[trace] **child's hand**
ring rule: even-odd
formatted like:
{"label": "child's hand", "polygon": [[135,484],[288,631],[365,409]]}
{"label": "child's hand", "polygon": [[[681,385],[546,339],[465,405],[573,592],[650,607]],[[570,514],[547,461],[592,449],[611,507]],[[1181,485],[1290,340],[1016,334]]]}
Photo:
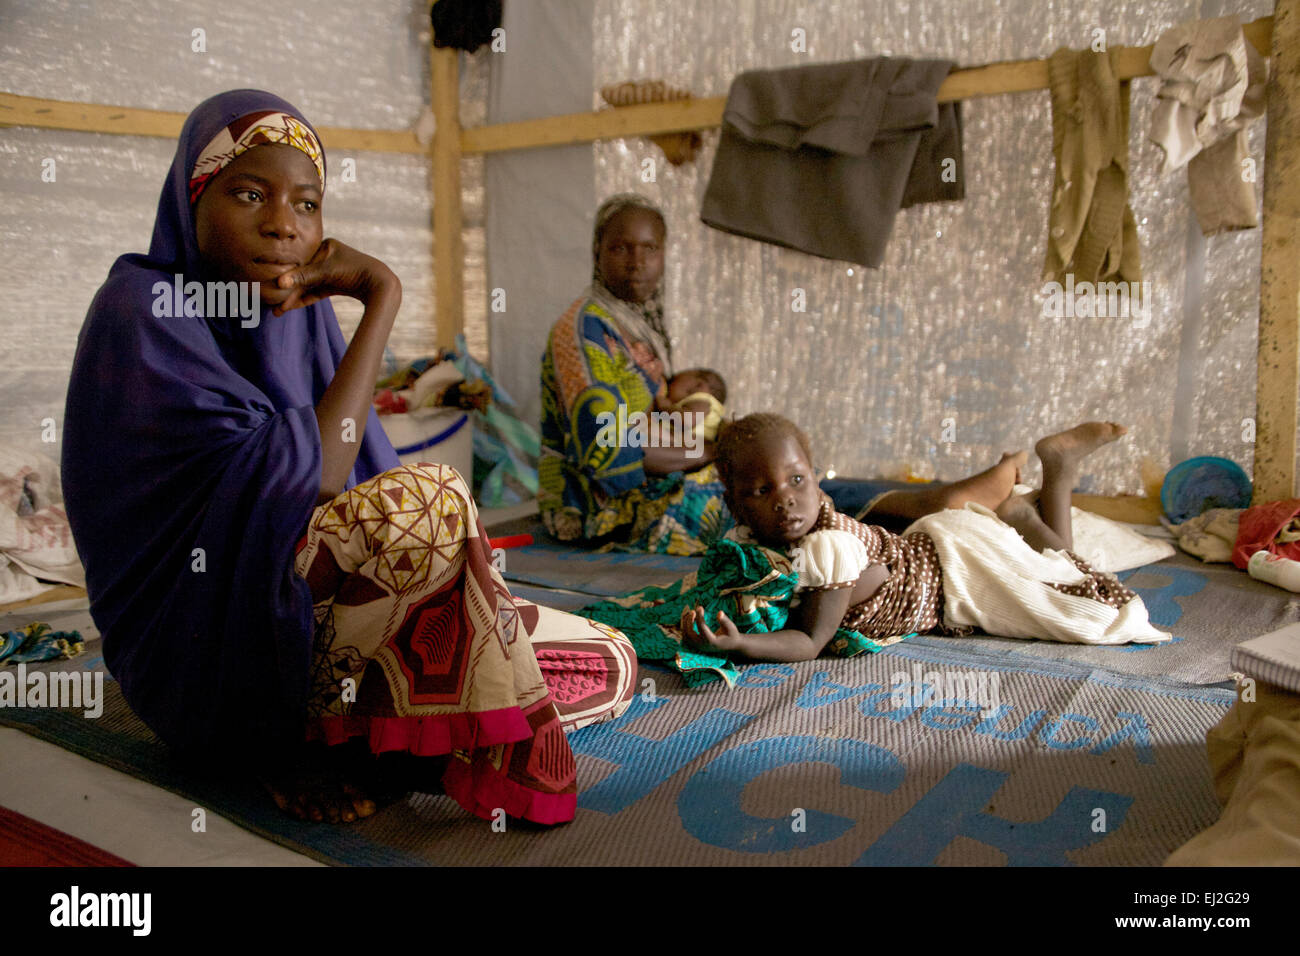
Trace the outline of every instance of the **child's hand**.
{"label": "child's hand", "polygon": [[401,286],[397,276],[381,261],[358,251],[334,239],[325,239],[310,261],[280,276],[274,284],[281,290],[288,290],[289,294],[273,309],[277,317],[290,310],[307,306],[333,295],[343,295],[355,298],[368,305],[372,297],[378,294],[395,294],[400,298]]}
{"label": "child's hand", "polygon": [[740,648],[742,636],[732,621],[720,610],[717,615],[717,633],[708,627],[702,607],[684,609],[681,621],[681,629],[685,640],[692,649],[705,652],[729,652]]}

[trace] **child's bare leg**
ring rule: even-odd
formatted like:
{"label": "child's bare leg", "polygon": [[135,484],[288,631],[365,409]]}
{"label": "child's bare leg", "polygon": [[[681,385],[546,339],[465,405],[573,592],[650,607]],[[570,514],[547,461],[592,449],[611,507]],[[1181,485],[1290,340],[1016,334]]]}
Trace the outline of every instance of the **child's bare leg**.
{"label": "child's bare leg", "polygon": [[1068,430],[1040,439],[1035,449],[1043,465],[1042,486],[1037,508],[1039,516],[1064,544],[1065,548],[1072,548],[1071,494],[1078,477],[1079,462],[1102,446],[1117,439],[1128,431],[1125,426],[1109,422],[1087,422]]}
{"label": "child's bare leg", "polygon": [[1004,453],[998,464],[982,472],[964,479],[937,487],[892,492],[880,499],[872,509],[868,516],[887,516],[911,521],[948,508],[963,508],[967,502],[974,501],[993,510],[1007,499],[1019,477],[1019,469],[1027,463],[1028,453],[1022,451],[1015,453]]}
{"label": "child's bare leg", "polygon": [[1044,522],[1032,499],[1037,496],[1036,492],[1029,495],[1020,495],[1009,497],[996,508],[996,513],[1000,519],[1015,529],[1030,546],[1040,553],[1048,549],[1064,550],[1070,548],[1071,544],[1065,540]]}

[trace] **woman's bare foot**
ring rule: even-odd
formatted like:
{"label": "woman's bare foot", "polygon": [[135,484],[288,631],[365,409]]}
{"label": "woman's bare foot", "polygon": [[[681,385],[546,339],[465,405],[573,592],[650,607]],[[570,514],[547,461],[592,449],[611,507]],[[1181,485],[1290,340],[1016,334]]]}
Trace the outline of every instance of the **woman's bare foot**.
{"label": "woman's bare foot", "polygon": [[287,765],[264,773],[261,782],[279,809],[301,820],[314,822],[349,823],[375,814],[377,807],[369,792],[371,783],[378,783],[375,758],[361,740],[354,740],[332,747],[316,744],[308,745],[287,760]]}
{"label": "woman's bare foot", "polygon": [[349,823],[376,813],[376,804],[351,783],[320,773],[288,773],[274,780],[264,778],[263,783],[279,809],[302,821],[338,823]]}
{"label": "woman's bare foot", "polygon": [[333,747],[313,745],[300,754],[291,768],[263,774],[260,780],[279,809],[301,820],[314,822],[349,823],[373,815],[378,809],[402,799],[412,792],[439,794],[444,793],[442,780],[449,761],[449,756],[421,756],[399,751],[373,755],[361,739],[355,739]]}
{"label": "woman's bare foot", "polygon": [[1049,467],[1072,472],[1081,460],[1102,446],[1117,439],[1128,432],[1125,426],[1111,422],[1086,422],[1068,430],[1041,439],[1034,448],[1043,464],[1045,474]]}

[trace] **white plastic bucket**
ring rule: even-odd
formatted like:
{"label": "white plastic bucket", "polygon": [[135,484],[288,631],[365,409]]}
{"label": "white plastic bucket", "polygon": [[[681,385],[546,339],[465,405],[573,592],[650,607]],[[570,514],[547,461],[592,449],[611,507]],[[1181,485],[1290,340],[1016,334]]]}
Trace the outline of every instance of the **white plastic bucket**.
{"label": "white plastic bucket", "polygon": [[455,468],[470,485],[473,480],[473,424],[468,413],[460,408],[422,409],[408,413],[384,415],[378,417],[403,464],[426,462],[449,465]]}

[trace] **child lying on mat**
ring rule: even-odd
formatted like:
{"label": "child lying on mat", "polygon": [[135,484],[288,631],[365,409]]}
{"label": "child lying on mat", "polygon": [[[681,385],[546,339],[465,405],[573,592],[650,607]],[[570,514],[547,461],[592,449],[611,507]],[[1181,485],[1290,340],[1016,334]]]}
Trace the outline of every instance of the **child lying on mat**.
{"label": "child lying on mat", "polygon": [[914,632],[967,633],[977,626],[990,635],[1098,644],[1155,643],[1170,639],[1150,624],[1142,600],[1112,576],[1095,570],[1071,552],[1070,496],[1080,462],[1096,449],[1120,437],[1127,429],[1112,423],[1090,422],[1041,440],[1035,448],[1043,464],[1043,488],[1036,495],[1010,496],[994,511],[974,503],[921,518],[902,537],[838,514],[818,487],[807,437],[792,423],[778,415],[758,414],[725,425],[718,441],[716,463],[738,526],[728,536],[792,554],[799,580],[786,627],[768,633],[744,634],[722,610],[711,623],[700,606],[683,610],[680,627],[685,642],[699,651],[750,660],[798,661],[816,658],[841,628],[856,632],[882,647]]}
{"label": "child lying on mat", "polygon": [[[1070,493],[1080,460],[1125,432],[1121,425],[1091,422],[1041,440],[1036,447],[1044,468],[1043,488],[1034,496],[1007,495],[995,512],[975,501],[925,516],[900,536],[838,514],[816,484],[807,437],[787,419],[762,413],[723,425],[715,450],[729,505],[740,526],[709,548],[698,570],[668,587],[651,586],[574,612],[620,629],[633,643],[639,659],[670,662],[693,687],[720,677],[733,684],[739,675],[733,660],[800,661],[828,651],[844,657],[877,650],[920,631],[962,635],[977,626],[992,635],[1100,644],[1157,643],[1170,638],[1150,625],[1143,602],[1111,576],[1094,570],[1071,552]],[[1018,473],[1028,454],[1005,455],[1000,465]]]}

